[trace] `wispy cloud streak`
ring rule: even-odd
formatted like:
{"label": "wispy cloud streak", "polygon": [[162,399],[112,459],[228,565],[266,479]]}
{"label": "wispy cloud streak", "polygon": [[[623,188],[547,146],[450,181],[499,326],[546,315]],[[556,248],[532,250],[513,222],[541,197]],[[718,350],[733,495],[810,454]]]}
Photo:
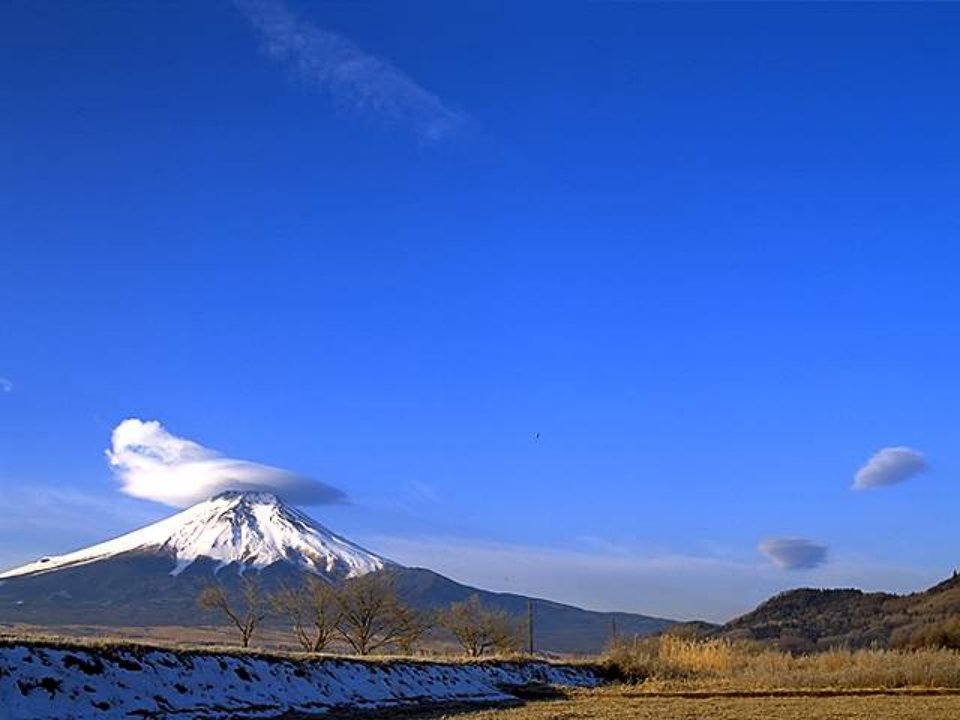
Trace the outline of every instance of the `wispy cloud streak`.
{"label": "wispy cloud streak", "polygon": [[423,141],[434,142],[448,139],[460,132],[467,121],[465,116],[449,108],[434,94],[425,89],[385,60],[368,53],[343,36],[316,26],[294,14],[282,0],[234,0],[235,4],[244,14],[260,34],[266,51],[270,56],[290,66],[305,83],[328,94],[335,103],[356,113],[390,124],[403,125],[410,129]]}
{"label": "wispy cloud streak", "polygon": [[8,393],[12,391],[14,387],[12,381],[4,377],[0,377],[0,393]]}

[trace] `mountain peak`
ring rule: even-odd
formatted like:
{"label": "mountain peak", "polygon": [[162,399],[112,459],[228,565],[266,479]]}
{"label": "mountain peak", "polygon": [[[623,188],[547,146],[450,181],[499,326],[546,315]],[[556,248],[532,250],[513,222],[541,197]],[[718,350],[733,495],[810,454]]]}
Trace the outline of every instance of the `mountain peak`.
{"label": "mountain peak", "polygon": [[215,561],[219,568],[233,565],[242,571],[248,569],[260,570],[281,562],[331,580],[362,575],[390,565],[389,561],[337,535],[298,510],[285,504],[271,491],[225,491],[166,519],[110,541],[61,556],[44,558],[0,575],[0,579],[48,573],[60,569],[88,564],[133,552],[159,554],[170,557],[176,564],[170,573],[176,576],[202,557]]}
{"label": "mountain peak", "polygon": [[269,491],[253,490],[226,490],[215,495],[209,500],[238,500],[251,503],[282,505],[283,503],[279,496],[274,493]]}

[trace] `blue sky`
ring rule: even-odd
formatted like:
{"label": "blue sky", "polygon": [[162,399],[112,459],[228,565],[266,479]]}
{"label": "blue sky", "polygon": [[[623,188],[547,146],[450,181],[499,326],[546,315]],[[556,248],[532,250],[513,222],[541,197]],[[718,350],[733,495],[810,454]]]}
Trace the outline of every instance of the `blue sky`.
{"label": "blue sky", "polygon": [[[351,503],[311,508],[313,516],[389,555],[495,589],[535,592],[589,606],[723,620],[782,588],[811,584],[911,590],[945,576],[958,564],[953,515],[958,503],[958,243],[960,5],[300,3],[5,3],[0,10],[0,368],[0,566],[73,549],[169,514],[169,506],[126,495],[105,457],[112,431],[125,417],[159,421],[171,433],[233,457],[285,468],[344,491]],[[903,446],[921,452],[929,468],[904,482],[855,492],[853,476],[880,448]],[[812,568],[783,569],[757,548],[780,538],[804,539],[826,553]]]}

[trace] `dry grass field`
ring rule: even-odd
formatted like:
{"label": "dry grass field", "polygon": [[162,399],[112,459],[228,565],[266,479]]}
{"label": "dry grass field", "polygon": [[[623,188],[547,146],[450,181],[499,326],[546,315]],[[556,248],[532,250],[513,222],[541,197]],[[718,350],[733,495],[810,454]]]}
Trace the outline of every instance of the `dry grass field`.
{"label": "dry grass field", "polygon": [[560,699],[529,702],[522,707],[474,712],[458,715],[459,720],[936,720],[960,717],[960,695],[918,694],[875,694],[869,695],[847,694],[814,694],[806,696],[779,696],[772,693],[740,696],[706,695],[695,697],[679,695],[665,696],[639,692],[629,686],[616,686],[593,691],[571,691]]}
{"label": "dry grass field", "polygon": [[615,677],[635,683],[645,691],[745,691],[806,690],[960,689],[960,652],[949,649],[926,649],[911,651],[835,649],[807,655],[794,655],[755,643],[730,641],[725,639],[697,640],[667,635],[655,638],[645,638],[613,644],[605,659]]}
{"label": "dry grass field", "polygon": [[610,673],[628,682],[591,690],[558,691],[553,699],[533,699],[520,707],[470,712],[460,716],[464,720],[935,720],[960,717],[960,653],[952,650],[924,650],[912,652],[837,649],[810,655],[790,655],[765,646],[721,640],[686,639],[668,636],[625,641],[613,645],[605,658]]}

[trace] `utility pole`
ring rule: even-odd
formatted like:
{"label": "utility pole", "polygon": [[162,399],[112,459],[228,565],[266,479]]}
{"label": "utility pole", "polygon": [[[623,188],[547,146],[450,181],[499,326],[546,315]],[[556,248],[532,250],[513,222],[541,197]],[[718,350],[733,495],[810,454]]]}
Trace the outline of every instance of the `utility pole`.
{"label": "utility pole", "polygon": [[534,622],[533,601],[532,599],[528,599],[528,645],[528,652],[531,657],[534,653]]}
{"label": "utility pole", "polygon": [[611,630],[612,640],[616,640],[618,636],[618,631],[616,618],[614,616],[611,620]]}

